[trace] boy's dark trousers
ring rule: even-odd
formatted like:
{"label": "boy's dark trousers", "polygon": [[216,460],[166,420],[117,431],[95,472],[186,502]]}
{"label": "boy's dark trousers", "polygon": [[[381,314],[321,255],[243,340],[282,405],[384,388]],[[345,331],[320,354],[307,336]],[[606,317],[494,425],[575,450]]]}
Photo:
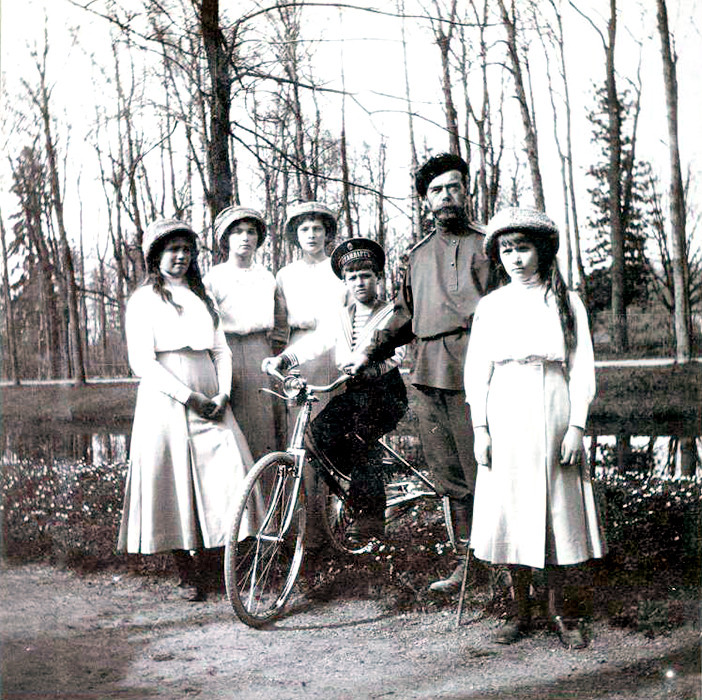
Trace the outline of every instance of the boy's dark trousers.
{"label": "boy's dark trousers", "polygon": [[314,419],[309,428],[314,446],[343,473],[350,476],[351,480],[349,495],[352,507],[368,518],[384,519],[385,503],[385,491],[383,477],[382,451],[377,444],[378,439],[395,428],[407,409],[407,397],[404,383],[397,368],[376,378],[369,379],[353,378],[347,383],[345,392],[333,397],[321,413]]}

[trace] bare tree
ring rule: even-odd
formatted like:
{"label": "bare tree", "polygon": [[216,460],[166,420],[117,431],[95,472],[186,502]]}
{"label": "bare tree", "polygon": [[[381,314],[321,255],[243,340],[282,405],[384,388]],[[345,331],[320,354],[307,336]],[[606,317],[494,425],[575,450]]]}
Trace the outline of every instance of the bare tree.
{"label": "bare tree", "polygon": [[16,384],[19,384],[19,366],[17,352],[17,339],[15,329],[15,323],[10,290],[8,256],[6,240],[6,232],[3,218],[0,212],[0,239],[3,267],[3,301],[6,333],[5,335],[6,355],[8,362],[6,369],[8,377]]}
{"label": "bare tree", "polygon": [[351,214],[351,185],[349,179],[349,172],[347,151],[346,128],[346,93],[345,78],[342,58],[342,64],[341,73],[343,94],[342,97],[342,121],[341,130],[340,149],[342,180],[342,210],[345,215],[346,229],[348,238],[353,238],[353,226]]}
{"label": "bare tree", "polygon": [[34,144],[23,148],[16,162],[10,162],[13,175],[13,193],[18,197],[20,209],[14,228],[15,240],[9,251],[10,256],[24,247],[30,259],[28,263],[29,274],[38,276],[38,312],[39,327],[37,331],[39,349],[48,364],[44,370],[38,368],[39,376],[57,378],[61,376],[61,325],[58,300],[54,284],[54,270],[56,266],[52,247],[44,230],[44,213],[49,195],[45,190],[48,177]]}
{"label": "bare tree", "polygon": [[[671,242],[671,238],[666,231],[667,218],[664,212],[663,196],[661,192],[659,179],[650,171],[647,192],[651,204],[652,234],[660,262],[660,270],[653,266],[652,271],[656,281],[654,288],[658,299],[670,314],[673,337],[676,331],[675,317],[676,313],[676,305],[674,265]],[[686,296],[689,298],[690,307],[693,308],[702,303],[702,247],[694,245],[696,219],[691,227],[686,227],[686,239],[684,247],[688,277]]]}
{"label": "bare tree", "polygon": [[617,31],[617,7],[616,0],[609,0],[610,15],[608,20],[606,36],[571,0],[570,5],[583,17],[587,20],[599,36],[605,52],[606,60],[605,76],[606,88],[606,105],[608,117],[608,127],[607,132],[609,161],[607,171],[607,180],[609,191],[608,203],[612,261],[611,268],[611,323],[613,348],[618,353],[624,353],[628,348],[628,338],[625,297],[624,243],[625,227],[623,216],[621,109],[617,87],[615,63],[615,51]]}
{"label": "bare tree", "polygon": [[[504,144],[504,132],[502,119],[502,109],[503,85],[499,82],[497,86],[500,96],[497,109],[492,109],[491,102],[487,32],[490,24],[489,13],[489,0],[483,0],[481,8],[475,0],[470,0],[470,7],[473,17],[473,21],[478,30],[477,51],[471,47],[465,34],[465,23],[461,24],[461,52],[460,70],[464,88],[464,96],[466,108],[466,139],[467,161],[472,168],[471,148],[472,144],[469,135],[468,126],[472,121],[475,125],[477,134],[478,167],[472,192],[471,213],[475,219],[486,223],[494,212],[498,196],[501,161]],[[469,96],[469,76],[471,65],[471,54],[477,54],[480,79],[479,88],[480,98],[471,100]],[[497,129],[497,139],[493,135],[493,128]]]}
{"label": "bare tree", "polygon": [[402,15],[401,24],[401,39],[402,43],[406,107],[408,118],[408,142],[410,153],[410,168],[411,234],[411,244],[415,243],[419,240],[421,233],[420,208],[413,175],[418,170],[418,162],[414,128],[414,116],[411,96],[408,66],[407,43],[406,38],[404,10],[404,0],[397,0],[397,12]]}
{"label": "bare tree", "polygon": [[450,66],[451,43],[453,36],[457,10],[457,0],[451,0],[445,17],[440,0],[431,0],[436,14],[435,16],[429,15],[436,43],[440,50],[442,77],[441,82],[444,101],[444,108],[446,123],[446,129],[449,139],[449,151],[457,155],[461,154],[457,112],[453,99],[451,87],[452,84]]}
{"label": "bare tree", "polygon": [[311,200],[315,197],[315,193],[310,176],[310,169],[308,161],[308,147],[300,91],[300,86],[302,82],[301,69],[301,61],[299,45],[301,11],[299,7],[278,6],[276,14],[277,21],[275,25],[278,36],[278,54],[280,62],[287,84],[287,98],[292,114],[294,129],[295,156],[297,168],[295,174],[298,184],[299,198],[303,200]]}
{"label": "bare tree", "polygon": [[676,350],[677,359],[681,362],[688,362],[691,357],[691,336],[688,262],[686,252],[686,238],[685,234],[686,212],[680,160],[678,132],[678,94],[676,70],[676,60],[673,54],[668,23],[667,9],[665,0],[656,0],[658,29],[660,36],[667,110],[667,117],[671,171],[670,198],[672,268],[675,303],[674,307]]}
{"label": "bare tree", "polygon": [[536,208],[545,211],[545,201],[539,161],[537,132],[534,113],[530,108],[530,102],[527,95],[522,66],[519,54],[519,46],[517,36],[517,14],[514,0],[512,0],[509,13],[505,4],[505,0],[498,0],[502,22],[507,35],[507,51],[511,73],[514,81],[516,96],[518,102],[524,130],[527,159],[530,170],[533,195]]}
{"label": "bare tree", "polygon": [[232,80],[231,67],[235,44],[234,37],[227,43],[220,25],[220,11],[219,0],[200,0],[192,4],[198,8],[200,27],[207,60],[210,88],[210,129],[207,147],[210,188],[208,194],[211,218],[214,219],[217,213],[232,203],[232,170],[229,158],[229,148],[231,93]]}
{"label": "bare tree", "polygon": [[63,278],[66,284],[70,343],[71,371],[75,383],[84,384],[86,377],[80,321],[78,295],[72,250],[69,245],[64,219],[63,198],[60,185],[60,176],[56,150],[51,126],[50,95],[46,80],[46,65],[48,53],[48,37],[45,32],[44,45],[41,57],[36,56],[36,66],[39,77],[39,87],[34,91],[25,83],[32,99],[39,112],[43,127],[53,212],[59,235]]}

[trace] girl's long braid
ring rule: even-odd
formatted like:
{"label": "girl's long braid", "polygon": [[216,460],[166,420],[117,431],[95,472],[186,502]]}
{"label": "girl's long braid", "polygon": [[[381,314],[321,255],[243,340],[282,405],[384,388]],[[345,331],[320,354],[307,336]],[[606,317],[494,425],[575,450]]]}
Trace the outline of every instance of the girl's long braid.
{"label": "girl's long braid", "polygon": [[555,298],[560,322],[564,337],[566,352],[566,357],[570,357],[576,345],[575,318],[568,295],[568,289],[558,268],[555,256],[550,265],[550,273],[545,281],[547,293],[551,289]]}
{"label": "girl's long braid", "polygon": [[220,321],[219,315],[210,296],[208,294],[204,285],[197,261],[194,258],[186,274],[186,278],[188,285],[192,292],[202,300],[205,304],[216,328]]}

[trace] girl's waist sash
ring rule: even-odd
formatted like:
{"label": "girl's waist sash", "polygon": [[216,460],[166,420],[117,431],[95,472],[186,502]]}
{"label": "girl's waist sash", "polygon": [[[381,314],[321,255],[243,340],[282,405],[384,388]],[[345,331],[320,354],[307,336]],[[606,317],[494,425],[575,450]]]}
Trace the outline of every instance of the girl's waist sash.
{"label": "girl's waist sash", "polygon": [[531,355],[523,358],[507,358],[495,361],[494,364],[498,366],[502,366],[512,364],[539,366],[546,368],[550,367],[560,369],[565,373],[567,370],[567,365],[565,361],[541,356]]}

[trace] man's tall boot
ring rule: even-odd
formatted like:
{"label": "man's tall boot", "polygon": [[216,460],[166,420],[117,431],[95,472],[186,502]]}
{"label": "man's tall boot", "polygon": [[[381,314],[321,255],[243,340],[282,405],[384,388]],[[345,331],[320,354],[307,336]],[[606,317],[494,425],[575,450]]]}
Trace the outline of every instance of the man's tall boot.
{"label": "man's tall boot", "polygon": [[460,592],[466,563],[466,553],[469,542],[473,507],[473,495],[469,494],[466,498],[460,501],[454,499],[450,499],[449,511],[446,515],[446,525],[450,537],[455,543],[456,566],[448,578],[431,583],[429,587],[430,591],[448,594]]}

